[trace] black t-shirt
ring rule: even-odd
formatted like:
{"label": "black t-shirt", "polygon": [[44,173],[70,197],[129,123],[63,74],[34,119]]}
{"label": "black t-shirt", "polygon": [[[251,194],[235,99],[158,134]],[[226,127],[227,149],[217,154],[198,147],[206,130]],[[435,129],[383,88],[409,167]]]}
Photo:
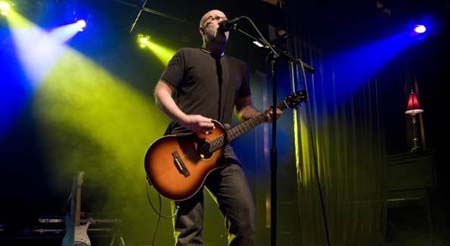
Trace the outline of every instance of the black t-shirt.
{"label": "black t-shirt", "polygon": [[[222,123],[231,123],[236,98],[241,97],[245,97],[250,95],[249,77],[247,66],[240,60],[226,55],[222,56],[216,56],[202,49],[194,48],[183,48],[178,51],[170,61],[167,67],[161,76],[161,80],[171,85],[176,89],[174,99],[176,103],[185,114],[199,114],[217,120]],[[185,132],[187,131],[176,122],[172,122],[167,129],[166,134]]]}

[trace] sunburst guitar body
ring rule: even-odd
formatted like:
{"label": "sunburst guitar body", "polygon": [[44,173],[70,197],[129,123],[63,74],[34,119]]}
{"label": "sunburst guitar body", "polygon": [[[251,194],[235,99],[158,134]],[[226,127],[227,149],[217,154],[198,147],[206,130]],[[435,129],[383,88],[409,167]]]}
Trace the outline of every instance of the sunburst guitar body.
{"label": "sunburst guitar body", "polygon": [[214,120],[215,128],[208,133],[196,135],[195,134],[175,135],[170,135],[160,138],[151,145],[146,154],[146,163],[145,167],[149,181],[163,196],[173,200],[183,200],[188,198],[195,194],[202,186],[205,178],[208,174],[218,167],[218,161],[221,157],[223,153],[223,146],[212,153],[200,150],[210,148],[209,142],[225,134],[223,126],[218,122]]}

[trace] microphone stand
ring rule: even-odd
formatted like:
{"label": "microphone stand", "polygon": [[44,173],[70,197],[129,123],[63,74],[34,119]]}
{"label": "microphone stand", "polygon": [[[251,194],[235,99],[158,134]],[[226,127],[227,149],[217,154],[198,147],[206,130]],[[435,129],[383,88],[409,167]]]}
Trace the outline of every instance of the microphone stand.
{"label": "microphone stand", "polygon": [[279,48],[267,41],[259,31],[250,18],[244,16],[244,18],[250,21],[250,22],[261,37],[262,38],[256,38],[244,31],[238,28],[236,24],[232,26],[232,30],[236,30],[258,43],[263,44],[262,48],[270,50],[268,55],[271,65],[272,95],[273,106],[272,109],[272,144],[270,160],[270,189],[271,199],[270,204],[271,208],[270,215],[271,226],[270,233],[270,246],[276,246],[277,232],[276,233],[277,215],[277,164],[276,131],[277,127],[276,114],[277,110],[276,106],[277,102],[277,76],[276,76],[278,60],[282,57],[293,63],[298,64],[304,69],[311,73],[314,73],[314,68],[308,64],[304,63],[301,59],[290,56],[287,51],[279,49]]}

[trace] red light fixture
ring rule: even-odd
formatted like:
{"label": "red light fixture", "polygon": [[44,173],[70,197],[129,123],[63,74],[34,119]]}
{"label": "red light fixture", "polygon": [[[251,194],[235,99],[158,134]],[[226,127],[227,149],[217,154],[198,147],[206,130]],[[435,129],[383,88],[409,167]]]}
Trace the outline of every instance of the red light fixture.
{"label": "red light fixture", "polygon": [[411,117],[412,127],[412,133],[413,135],[411,152],[414,153],[419,151],[420,150],[419,139],[417,135],[417,121],[416,116],[420,114],[425,110],[421,109],[419,101],[416,94],[415,94],[413,90],[412,89],[410,94],[409,94],[407,106],[405,113]]}
{"label": "red light fixture", "polygon": [[419,101],[414,91],[411,91],[408,98],[407,108],[405,112],[405,114],[412,115],[416,115],[421,113],[425,110],[421,109]]}

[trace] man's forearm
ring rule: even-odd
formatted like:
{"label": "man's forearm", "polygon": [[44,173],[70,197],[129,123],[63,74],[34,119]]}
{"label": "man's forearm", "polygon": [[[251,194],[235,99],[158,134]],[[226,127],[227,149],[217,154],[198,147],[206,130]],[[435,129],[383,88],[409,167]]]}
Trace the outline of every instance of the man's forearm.
{"label": "man's forearm", "polygon": [[171,119],[182,123],[186,116],[186,115],[176,104],[173,98],[172,97],[172,90],[169,85],[163,82],[158,82],[158,83],[155,89],[155,99],[157,104],[161,109],[162,111],[168,115]]}

